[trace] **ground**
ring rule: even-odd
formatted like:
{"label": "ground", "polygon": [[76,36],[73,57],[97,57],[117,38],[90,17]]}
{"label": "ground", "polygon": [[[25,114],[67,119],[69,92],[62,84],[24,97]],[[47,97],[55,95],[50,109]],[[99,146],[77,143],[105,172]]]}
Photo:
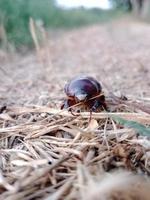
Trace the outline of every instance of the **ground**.
{"label": "ground", "polygon": [[[100,200],[107,199],[119,200],[120,198],[126,200],[130,199],[149,200],[150,192],[149,193],[150,184],[149,180],[150,172],[150,144],[149,140],[150,128],[150,94],[149,90],[150,82],[150,69],[149,65],[150,61],[150,25],[127,18],[105,24],[95,25],[69,31],[50,32],[49,36],[45,38],[43,45],[36,49],[23,54],[15,53],[8,54],[2,51],[0,51],[0,128],[0,200],[50,200],[69,199],[79,200],[96,199]],[[63,90],[65,83],[73,77],[82,74],[93,76],[102,83],[103,90],[105,94],[108,107],[108,112],[104,111],[95,113],[93,111],[91,121],[89,112],[71,113],[66,110],[60,110],[60,105],[65,95]]]}
{"label": "ground", "polygon": [[24,56],[19,55],[9,59],[6,63],[2,61],[6,59],[5,55],[1,55],[1,65],[0,68],[1,80],[0,99],[2,103],[19,105],[30,104],[40,104],[44,98],[51,100],[55,103],[55,98],[59,99],[64,96],[63,89],[65,82],[76,75],[85,74],[96,77],[101,82],[110,90],[114,92],[118,91],[126,95],[137,97],[145,97],[149,96],[150,76],[150,66],[149,68],[150,59],[149,55],[150,51],[150,29],[149,24],[134,21],[130,19],[125,19],[102,25],[95,25],[67,32],[61,32],[56,35],[54,34],[50,35],[49,40],[39,54],[33,51]]}

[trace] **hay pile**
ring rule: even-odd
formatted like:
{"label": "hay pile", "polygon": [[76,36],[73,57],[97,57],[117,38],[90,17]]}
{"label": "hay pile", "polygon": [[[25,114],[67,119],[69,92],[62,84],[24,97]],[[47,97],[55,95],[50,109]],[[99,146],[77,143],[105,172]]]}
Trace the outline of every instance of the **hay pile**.
{"label": "hay pile", "polygon": [[[106,101],[111,112],[92,113],[92,121],[89,122],[90,112],[82,112],[75,116],[65,110],[62,111],[57,109],[42,106],[26,107],[1,107],[0,124],[0,200],[24,200],[43,199],[47,200],[70,199],[117,199],[121,196],[121,191],[106,198],[106,195],[112,192],[114,185],[118,188],[126,188],[125,191],[129,191],[129,195],[125,192],[127,197],[121,199],[137,199],[137,195],[141,200],[138,188],[146,188],[140,191],[144,194],[146,200],[149,193],[150,184],[146,181],[150,173],[150,143],[149,139],[150,133],[150,99],[124,100],[113,95]],[[111,172],[118,169],[127,170],[131,172],[118,172],[111,175]],[[137,178],[129,173],[141,174],[143,178]],[[130,191],[133,186],[134,192]],[[140,186],[141,183],[144,187]],[[139,184],[136,188],[137,183]]]}

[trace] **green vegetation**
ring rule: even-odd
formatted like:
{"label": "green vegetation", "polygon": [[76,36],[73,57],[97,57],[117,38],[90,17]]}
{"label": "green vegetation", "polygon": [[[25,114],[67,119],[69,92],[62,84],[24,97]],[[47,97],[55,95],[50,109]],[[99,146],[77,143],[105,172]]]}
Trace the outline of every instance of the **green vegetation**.
{"label": "green vegetation", "polygon": [[[18,48],[23,45],[32,45],[32,40],[31,35],[29,29],[29,20],[31,16],[35,21],[42,21],[45,28],[71,28],[94,23],[102,22],[112,18],[118,14],[114,11],[105,11],[96,9],[88,10],[83,9],[83,8],[71,10],[66,10],[58,8],[55,4],[55,1],[51,0],[0,0],[0,26],[4,28],[7,38],[7,42]],[[0,43],[3,39],[0,34]]]}
{"label": "green vegetation", "polygon": [[150,134],[150,128],[147,127],[142,124],[139,123],[134,121],[130,121],[119,117],[113,116],[111,117],[118,123],[128,128],[132,128],[133,129],[138,133],[141,135],[145,136],[149,136]]}

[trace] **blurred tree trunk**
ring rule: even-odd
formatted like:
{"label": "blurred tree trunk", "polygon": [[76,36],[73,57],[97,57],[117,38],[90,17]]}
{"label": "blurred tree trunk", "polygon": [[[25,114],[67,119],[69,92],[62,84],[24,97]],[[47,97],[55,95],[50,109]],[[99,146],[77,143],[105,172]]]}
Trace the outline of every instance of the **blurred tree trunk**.
{"label": "blurred tree trunk", "polygon": [[137,16],[138,16],[144,19],[148,19],[150,16],[150,0],[131,0],[133,13]]}
{"label": "blurred tree trunk", "polygon": [[150,0],[144,0],[141,12],[141,17],[144,19],[150,19]]}
{"label": "blurred tree trunk", "polygon": [[141,11],[142,5],[143,0],[131,0],[133,12],[134,14],[139,16]]}

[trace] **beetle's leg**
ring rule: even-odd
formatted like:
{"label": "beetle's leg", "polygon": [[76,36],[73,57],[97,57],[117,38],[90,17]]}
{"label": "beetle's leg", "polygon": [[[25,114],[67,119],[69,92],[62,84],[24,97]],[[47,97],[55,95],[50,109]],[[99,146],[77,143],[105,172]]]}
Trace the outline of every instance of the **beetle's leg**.
{"label": "beetle's leg", "polygon": [[65,100],[61,107],[61,109],[68,109],[68,111],[70,111],[73,116],[80,116],[78,115],[73,113],[73,111],[71,107],[71,106],[75,105],[75,104],[74,100],[68,99],[66,100]]}
{"label": "beetle's leg", "polygon": [[98,102],[99,100],[101,105],[105,111],[109,111],[108,110],[105,100],[105,96],[103,95],[101,97],[100,95]]}
{"label": "beetle's leg", "polygon": [[105,102],[102,102],[102,106],[106,112],[107,110],[108,112],[108,108]]}
{"label": "beetle's leg", "polygon": [[65,108],[66,106],[66,102],[67,104],[66,100],[67,101],[66,99],[61,105],[60,109],[61,107],[61,110]]}
{"label": "beetle's leg", "polygon": [[102,96],[94,100],[94,104],[93,104],[91,109],[94,113],[99,107],[103,107],[106,111],[107,109],[107,107],[105,101],[105,96]]}
{"label": "beetle's leg", "polygon": [[99,101],[97,99],[93,102],[95,103],[93,104],[91,109],[90,110],[91,112],[95,112],[100,105],[101,105]]}
{"label": "beetle's leg", "polygon": [[73,107],[76,103],[74,100],[68,99],[67,100],[66,99],[62,105],[61,104],[61,109],[66,109],[71,112],[72,115],[75,116],[79,116],[79,114],[74,114],[72,109],[72,105]]}
{"label": "beetle's leg", "polygon": [[91,122],[92,118],[92,110],[90,108],[90,113],[89,124]]}
{"label": "beetle's leg", "polygon": [[66,99],[62,105],[61,104],[61,109],[67,109],[73,105],[74,105],[72,101],[68,99],[67,100]]}
{"label": "beetle's leg", "polygon": [[67,107],[69,112],[70,111],[73,116],[79,116],[79,114],[74,114],[73,111],[72,106],[76,105],[76,102],[74,100],[68,99],[67,101],[67,105],[66,109]]}
{"label": "beetle's leg", "polygon": [[64,104],[65,103],[61,104],[60,108],[61,110],[64,109]]}

